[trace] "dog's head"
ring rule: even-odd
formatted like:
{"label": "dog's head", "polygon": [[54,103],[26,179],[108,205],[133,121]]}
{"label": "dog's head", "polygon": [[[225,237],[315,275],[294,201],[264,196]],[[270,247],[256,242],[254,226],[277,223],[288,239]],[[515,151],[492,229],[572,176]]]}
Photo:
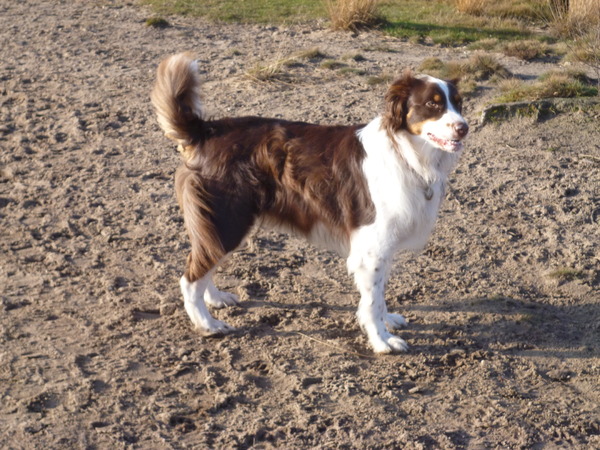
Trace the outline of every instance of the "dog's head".
{"label": "dog's head", "polygon": [[429,76],[415,76],[408,71],[391,85],[386,96],[386,108],[383,118],[383,126],[392,137],[403,129],[413,135],[418,136],[435,147],[445,151],[453,153],[462,150],[462,141],[468,133],[469,128],[461,113],[462,109],[462,99],[456,87],[456,82],[440,80]]}

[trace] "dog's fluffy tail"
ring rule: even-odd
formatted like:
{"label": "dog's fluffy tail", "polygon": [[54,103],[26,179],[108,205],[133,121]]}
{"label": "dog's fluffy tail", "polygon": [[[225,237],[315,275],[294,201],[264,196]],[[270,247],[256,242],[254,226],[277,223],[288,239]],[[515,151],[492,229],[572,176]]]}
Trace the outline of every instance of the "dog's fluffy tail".
{"label": "dog's fluffy tail", "polygon": [[188,53],[180,53],[167,58],[160,63],[157,72],[157,79],[151,95],[151,99],[157,113],[158,121],[166,136],[176,141],[180,145],[179,149],[186,155],[186,147],[191,146],[201,130],[203,121],[203,108],[200,93],[200,81],[196,62]]}

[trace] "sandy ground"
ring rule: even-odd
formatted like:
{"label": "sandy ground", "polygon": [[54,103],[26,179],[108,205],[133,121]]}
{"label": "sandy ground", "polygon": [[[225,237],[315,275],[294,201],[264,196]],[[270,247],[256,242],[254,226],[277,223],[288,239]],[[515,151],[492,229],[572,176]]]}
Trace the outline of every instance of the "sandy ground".
{"label": "sandy ground", "polygon": [[[178,286],[188,245],[173,191],[173,173],[180,161],[175,149],[160,133],[148,98],[157,64],[167,54],[190,49],[198,56],[205,81],[205,100],[216,116],[252,114],[327,123],[368,122],[380,111],[385,85],[367,85],[368,76],[397,74],[433,55],[445,60],[467,58],[465,50],[410,45],[371,32],[356,37],[315,27],[274,27],[207,24],[201,20],[170,18],[172,26],[161,31],[144,26],[150,12],[131,3],[101,1],[0,0],[0,447],[5,448],[543,448],[600,447],[600,281],[598,245],[600,241],[600,112],[597,108],[577,109],[541,120],[522,118],[495,125],[476,126],[488,89],[466,106],[473,131],[449,188],[434,235],[422,255],[400,255],[388,289],[389,309],[407,315],[411,325],[399,334],[412,346],[407,354],[373,357],[354,319],[357,296],[341,259],[283,235],[262,232],[218,274],[217,284],[242,296],[242,305],[214,313],[240,330],[222,339],[204,339],[194,331],[183,309]],[[306,60],[288,69],[285,83],[257,84],[243,78],[246,69],[313,47],[359,71],[345,73],[320,67],[321,61]],[[500,58],[514,73],[526,77],[541,73],[552,65]]]}

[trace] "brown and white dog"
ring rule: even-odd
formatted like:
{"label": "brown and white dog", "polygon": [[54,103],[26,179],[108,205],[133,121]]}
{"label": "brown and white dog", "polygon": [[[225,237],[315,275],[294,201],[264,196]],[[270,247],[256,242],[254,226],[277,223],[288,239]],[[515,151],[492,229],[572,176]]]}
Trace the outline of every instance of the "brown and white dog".
{"label": "brown and white dog", "polygon": [[185,162],[176,173],[175,185],[191,244],[186,270],[180,282],[185,308],[194,325],[207,335],[228,333],[233,327],[212,317],[206,305],[218,308],[238,303],[236,295],[218,291],[211,279],[217,266],[241,244],[255,225],[282,228],[306,237],[309,241],[336,250],[345,257],[361,296],[357,313],[358,321],[376,353],[407,351],[407,342],[389,332],[406,324],[404,316],[387,312],[384,291],[394,254],[401,249],[418,250],[424,247],[434,225],[448,175],[459,158],[469,128],[461,113],[461,98],[454,84],[427,76],[415,76],[407,72],[388,89],[384,113],[366,125],[346,126],[328,126],[256,117],[227,118],[218,120],[206,120],[201,97],[197,63],[185,53],[168,57],[160,64],[152,97],[160,125],[167,136],[177,142]]}

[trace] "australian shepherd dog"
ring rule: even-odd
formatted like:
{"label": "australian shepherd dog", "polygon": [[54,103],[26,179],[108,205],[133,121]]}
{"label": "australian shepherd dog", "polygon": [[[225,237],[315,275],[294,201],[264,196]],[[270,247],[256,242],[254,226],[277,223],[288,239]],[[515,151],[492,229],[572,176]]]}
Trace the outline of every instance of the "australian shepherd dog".
{"label": "australian shepherd dog", "polygon": [[194,325],[205,335],[225,334],[233,330],[231,326],[212,317],[207,307],[220,308],[239,302],[234,294],[218,291],[212,280],[216,269],[245,239],[255,226],[283,229],[305,237],[310,242],[335,250],[347,260],[347,267],[360,293],[357,315],[358,321],[375,353],[407,351],[407,342],[391,333],[407,323],[403,315],[387,312],[384,292],[394,255],[399,250],[418,250],[424,247],[432,231],[448,177],[461,153],[468,126],[461,113],[462,101],[454,82],[406,72],[388,88],[383,113],[365,125],[333,126],[258,117],[237,117],[214,120],[206,118],[197,63],[187,54],[177,54],[166,59],[159,66],[152,98],[160,126],[166,135],[177,143],[184,162],[176,173],[175,186],[191,245],[185,272],[180,281],[186,311]]}

